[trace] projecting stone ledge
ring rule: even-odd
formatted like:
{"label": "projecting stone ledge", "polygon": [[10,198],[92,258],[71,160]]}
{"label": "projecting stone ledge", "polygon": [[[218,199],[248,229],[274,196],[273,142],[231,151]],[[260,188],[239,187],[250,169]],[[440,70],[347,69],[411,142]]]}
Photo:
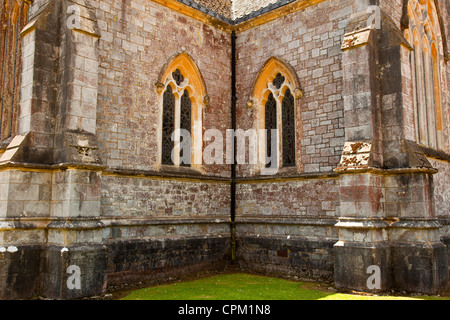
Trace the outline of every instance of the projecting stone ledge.
{"label": "projecting stone ledge", "polygon": [[13,139],[7,147],[5,151],[0,158],[0,165],[6,163],[16,161],[20,161],[24,156],[24,150],[29,144],[29,137],[30,133],[28,133],[24,135],[18,135],[15,137]]}

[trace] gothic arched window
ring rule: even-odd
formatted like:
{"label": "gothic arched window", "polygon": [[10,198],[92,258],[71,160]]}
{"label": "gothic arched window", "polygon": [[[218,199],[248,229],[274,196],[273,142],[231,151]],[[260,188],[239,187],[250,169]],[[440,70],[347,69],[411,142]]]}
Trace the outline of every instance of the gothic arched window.
{"label": "gothic arched window", "polygon": [[283,142],[282,146],[283,150],[283,167],[291,167],[295,166],[295,109],[294,111],[295,104],[295,100],[289,88],[286,92],[282,102],[282,131]]}
{"label": "gothic arched window", "polygon": [[260,172],[265,172],[264,168],[276,168],[280,169],[300,166],[300,162],[298,158],[299,140],[300,133],[296,135],[296,117],[301,117],[296,112],[296,100],[302,96],[302,92],[297,78],[292,68],[286,65],[278,59],[271,57],[261,70],[253,86],[251,101],[250,105],[256,106],[256,121],[258,125],[258,134],[265,132],[262,140],[260,135],[259,141],[264,141],[264,146],[263,150],[260,143],[259,154],[260,164],[258,167]]}
{"label": "gothic arched window", "polygon": [[265,129],[267,130],[266,141],[266,167],[270,167],[272,165],[271,161],[273,154],[277,150],[272,150],[272,136],[270,133],[272,129],[277,129],[277,103],[272,93],[270,93],[269,97],[265,105]]}
{"label": "gothic arched window", "polygon": [[2,37],[4,47],[1,71],[2,69],[1,88],[0,123],[0,141],[12,137],[15,133],[15,128],[14,123],[18,111],[17,104],[18,106],[20,71],[20,32],[24,19],[23,14],[26,15],[26,7],[16,2],[4,1],[3,13],[3,17],[8,19],[4,24],[5,26]]}
{"label": "gothic arched window", "polygon": [[443,148],[443,119],[441,101],[441,76],[440,72],[441,54],[439,47],[441,38],[439,22],[434,2],[429,0],[411,0],[408,4],[409,29],[405,31],[405,35],[413,45],[414,51],[411,56],[411,63],[413,79],[414,95],[416,139],[421,144],[434,148]]}
{"label": "gothic arched window", "polygon": [[167,86],[167,88],[163,96],[163,110],[162,133],[162,158],[161,163],[167,165],[173,165],[174,163],[172,159],[172,152],[174,148],[174,143],[172,140],[172,135],[175,130],[175,98],[173,94],[171,86]]}
{"label": "gothic arched window", "polygon": [[164,72],[160,76],[161,82],[157,83],[157,89],[160,94],[161,108],[162,116],[161,114],[160,137],[161,144],[160,153],[160,165],[167,165],[189,167],[196,169],[201,169],[202,163],[202,113],[204,104],[207,100],[206,91],[202,78],[198,69],[192,59],[185,52],[176,57],[165,67]]}
{"label": "gothic arched window", "polygon": [[[180,129],[183,130],[191,135],[191,124],[192,104],[187,90],[185,90],[181,98],[180,117]],[[181,150],[180,158],[184,159],[186,157],[190,159],[191,157],[190,152],[191,154],[191,142],[189,139],[188,143],[188,147]],[[190,166],[190,163],[181,162],[180,165],[185,166]],[[189,152],[189,155],[185,155],[184,152]]]}

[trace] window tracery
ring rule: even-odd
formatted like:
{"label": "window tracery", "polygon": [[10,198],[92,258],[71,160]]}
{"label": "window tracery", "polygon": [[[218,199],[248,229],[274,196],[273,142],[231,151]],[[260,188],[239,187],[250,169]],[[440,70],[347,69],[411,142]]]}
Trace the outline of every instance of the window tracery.
{"label": "window tracery", "polygon": [[[256,116],[257,128],[265,133],[263,139],[259,138],[260,141],[264,141],[264,147],[259,149],[260,169],[265,168],[283,168],[296,167],[299,159],[297,159],[297,143],[298,139],[296,129],[296,100],[303,96],[303,91],[295,74],[295,71],[280,60],[276,58],[271,58],[266,63],[261,70],[253,86],[251,98],[247,104],[250,107],[256,109]],[[271,131],[276,129],[277,135],[272,135]],[[273,141],[274,137],[278,140]]]}
{"label": "window tracery", "polygon": [[160,139],[161,143],[160,154],[160,164],[180,167],[191,167],[195,169],[202,170],[202,123],[204,106],[209,105],[209,98],[206,93],[206,88],[204,84],[203,79],[197,67],[191,57],[186,53],[182,53],[174,58],[164,69],[163,73],[160,76],[161,82],[156,84],[156,89],[159,94],[161,103],[161,110]]}
{"label": "window tracery", "polygon": [[2,76],[0,80],[1,84],[0,126],[0,141],[12,137],[15,133],[15,128],[14,123],[17,116],[19,91],[20,56],[20,31],[26,15],[26,4],[21,4],[16,1],[9,1],[5,0],[3,4],[3,29],[2,40],[4,49],[2,53],[2,67],[1,65]]}
{"label": "window tracery", "polygon": [[406,37],[414,47],[414,51],[411,56],[411,63],[413,79],[413,89],[415,110],[415,118],[416,138],[419,143],[434,148],[443,148],[443,122],[441,92],[441,77],[440,68],[442,52],[441,51],[441,39],[439,22],[434,2],[429,0],[411,0],[408,4],[409,29],[404,32]]}

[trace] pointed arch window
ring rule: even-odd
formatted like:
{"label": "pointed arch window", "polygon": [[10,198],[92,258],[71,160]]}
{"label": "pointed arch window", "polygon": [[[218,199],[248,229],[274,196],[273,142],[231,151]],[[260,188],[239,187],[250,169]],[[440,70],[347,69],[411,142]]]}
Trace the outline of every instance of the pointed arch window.
{"label": "pointed arch window", "polygon": [[160,82],[156,83],[157,90],[160,96],[161,113],[160,134],[160,164],[178,167],[189,167],[200,170],[202,169],[202,120],[203,108],[207,100],[206,89],[202,77],[195,63],[187,53],[182,53],[176,57],[165,67],[160,75]]}
{"label": "pointed arch window", "polygon": [[162,132],[162,158],[161,162],[165,165],[173,165],[174,163],[172,159],[172,152],[174,148],[174,143],[172,140],[172,135],[175,130],[175,98],[173,94],[171,86],[168,86],[165,91],[163,97],[163,109]]}
{"label": "pointed arch window", "polygon": [[282,103],[282,123],[283,125],[282,130],[283,144],[282,142],[283,150],[283,167],[291,167],[295,166],[295,104],[295,100],[292,94],[290,89],[287,89],[284,97]]}
{"label": "pointed arch window", "polygon": [[442,53],[440,48],[441,42],[438,40],[441,39],[439,22],[434,2],[429,0],[409,0],[408,7],[409,28],[405,32],[405,36],[413,45],[414,51],[411,55],[411,64],[413,79],[414,108],[416,135],[416,140],[422,144],[434,148],[443,148],[443,117],[441,103],[441,77],[440,66]]}
{"label": "pointed arch window", "polygon": [[8,12],[10,4],[6,1],[5,8],[5,17],[9,17],[7,24],[2,37],[4,46],[2,72],[1,85],[0,126],[0,141],[12,137],[15,133],[15,128],[14,124],[18,109],[19,85],[20,45],[20,29],[23,21],[21,14],[25,9],[18,3],[15,2],[10,12]]}
{"label": "pointed arch window", "polygon": [[[192,104],[187,90],[185,90],[181,98],[180,117],[180,129],[186,131],[190,136],[192,132],[191,128],[192,124],[191,125],[192,113]],[[191,140],[184,142],[187,143],[187,147],[181,150],[180,158],[182,159],[187,158],[191,159]],[[180,165],[189,167],[190,163],[181,162]],[[189,153],[185,155],[184,152]]]}
{"label": "pointed arch window", "polygon": [[[296,168],[300,170],[300,161],[298,152],[301,133],[296,127],[296,119],[300,118],[300,113],[296,112],[296,107],[297,101],[303,94],[297,77],[293,68],[276,58],[271,58],[266,63],[261,70],[253,86],[250,105],[256,107],[256,118],[258,133],[265,132],[263,139],[259,138],[259,141],[264,141],[264,145],[259,147],[259,171],[264,172],[263,168]],[[276,128],[277,135],[270,134]]]}
{"label": "pointed arch window", "polygon": [[273,153],[277,152],[277,150],[272,150],[272,135],[268,133],[270,133],[272,129],[277,129],[277,103],[274,97],[273,93],[270,93],[267,101],[265,105],[265,129],[267,130],[266,141],[266,167],[272,167],[271,159],[273,158]]}
{"label": "pointed arch window", "polygon": [[[282,115],[281,123],[282,137],[282,167],[292,167],[296,166],[295,155],[295,100],[290,89],[287,89],[281,103],[282,105],[281,109]],[[271,167],[272,165],[271,160],[279,157],[274,157],[274,153],[279,152],[276,150],[272,150],[273,147],[271,130],[278,129],[277,108],[277,103],[273,93],[270,93],[267,101],[265,105],[265,128],[267,133],[266,136],[266,167]],[[280,90],[285,80],[285,78],[279,73],[273,82],[274,87]]]}

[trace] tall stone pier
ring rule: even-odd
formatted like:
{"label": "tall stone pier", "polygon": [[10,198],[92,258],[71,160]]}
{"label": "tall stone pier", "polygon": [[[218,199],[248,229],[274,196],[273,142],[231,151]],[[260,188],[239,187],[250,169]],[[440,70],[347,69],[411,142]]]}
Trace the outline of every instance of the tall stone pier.
{"label": "tall stone pier", "polygon": [[401,124],[408,115],[410,74],[406,65],[410,64],[406,58],[413,49],[400,31],[381,10],[379,27],[366,25],[372,14],[366,9],[351,15],[343,43],[344,93],[344,117],[346,124],[346,142],[339,167],[334,171],[340,173],[340,217],[337,225],[339,240],[335,245],[335,283],[337,287],[376,292],[392,290],[414,292],[436,293],[445,289],[448,281],[448,265],[447,248],[440,240],[440,223],[435,213],[433,177],[439,171],[432,167],[426,156],[427,151],[416,143],[408,139],[407,128]]}

